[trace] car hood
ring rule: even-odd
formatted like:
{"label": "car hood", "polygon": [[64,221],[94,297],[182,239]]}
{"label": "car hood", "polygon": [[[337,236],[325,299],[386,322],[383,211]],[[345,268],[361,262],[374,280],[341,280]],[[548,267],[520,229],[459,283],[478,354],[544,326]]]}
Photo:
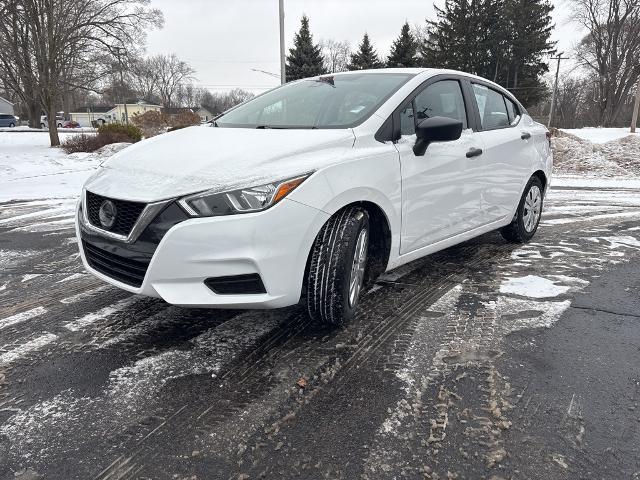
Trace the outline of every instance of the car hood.
{"label": "car hood", "polygon": [[89,190],[103,196],[147,203],[185,195],[209,189],[221,191],[236,188],[258,185],[307,173],[341,161],[353,146],[354,135],[351,129],[325,129],[309,130],[273,129],[217,128],[209,126],[198,126],[167,133],[135,144],[119,152],[105,162],[87,182],[84,186]]}

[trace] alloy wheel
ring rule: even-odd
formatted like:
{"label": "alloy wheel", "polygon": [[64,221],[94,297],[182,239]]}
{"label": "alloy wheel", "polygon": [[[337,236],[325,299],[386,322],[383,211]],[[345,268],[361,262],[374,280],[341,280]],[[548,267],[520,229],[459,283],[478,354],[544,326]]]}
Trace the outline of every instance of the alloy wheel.
{"label": "alloy wheel", "polygon": [[366,228],[360,231],[357,239],[349,282],[349,303],[350,307],[354,307],[357,302],[363,283],[367,257],[368,232]]}
{"label": "alloy wheel", "polygon": [[533,185],[526,196],[523,208],[523,221],[525,230],[530,234],[537,227],[541,212],[542,202],[542,195],[538,185]]}

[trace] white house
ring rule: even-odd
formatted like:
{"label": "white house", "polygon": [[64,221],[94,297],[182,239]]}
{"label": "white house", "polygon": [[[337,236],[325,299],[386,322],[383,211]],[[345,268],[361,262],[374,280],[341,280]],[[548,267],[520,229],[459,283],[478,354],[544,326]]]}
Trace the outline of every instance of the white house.
{"label": "white house", "polygon": [[195,113],[200,116],[201,120],[204,123],[210,121],[221,113],[217,108],[204,105],[201,105],[197,110],[196,108]]}
{"label": "white house", "polygon": [[[92,126],[94,121],[98,125],[117,122],[125,123],[125,111],[124,104],[117,104],[109,106],[83,106],[76,109],[78,111],[70,113],[70,119],[77,122],[83,127],[88,127]],[[142,114],[148,111],[160,111],[162,107],[158,105],[150,104],[143,102],[137,102],[133,103],[127,103],[127,113],[130,121],[134,114]]]}
{"label": "white house", "polygon": [[6,99],[2,97],[0,97],[0,113],[5,114],[15,115],[14,108],[14,104]]}

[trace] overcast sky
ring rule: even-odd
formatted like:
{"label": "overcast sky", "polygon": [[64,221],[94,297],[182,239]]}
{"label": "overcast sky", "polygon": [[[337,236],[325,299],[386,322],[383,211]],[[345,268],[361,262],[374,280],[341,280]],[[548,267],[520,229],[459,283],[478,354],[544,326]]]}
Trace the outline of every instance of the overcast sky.
{"label": "overcast sky", "polygon": [[[148,38],[148,53],[175,53],[196,68],[197,83],[212,90],[227,90],[236,86],[257,92],[270,88],[278,84],[278,80],[262,73],[252,72],[252,68],[279,73],[278,0],[152,0],[152,6],[163,10],[166,25],[162,30],[151,32]],[[413,25],[435,17],[433,1],[425,0],[285,0],[286,49],[291,46],[294,33],[299,29],[301,16],[305,13],[309,16],[311,30],[316,42],[326,38],[349,41],[354,50],[364,34],[367,30],[379,53],[386,56],[392,42],[398,35],[402,24],[406,21]],[[561,49],[569,52],[581,34],[569,20],[567,0],[552,0],[556,8],[554,19],[556,26],[553,38]],[[566,62],[565,71],[571,68],[571,62]]]}

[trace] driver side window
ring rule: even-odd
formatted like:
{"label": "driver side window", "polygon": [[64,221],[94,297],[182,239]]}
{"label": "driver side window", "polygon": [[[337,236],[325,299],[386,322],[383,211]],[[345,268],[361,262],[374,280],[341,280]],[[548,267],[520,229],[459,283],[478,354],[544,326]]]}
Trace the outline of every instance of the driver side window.
{"label": "driver side window", "polygon": [[463,129],[466,129],[468,124],[463,96],[460,84],[457,80],[442,80],[430,85],[423,90],[415,97],[414,101],[409,103],[400,113],[401,135],[414,135],[416,125],[425,119],[437,116],[446,117],[461,121],[463,124]]}

